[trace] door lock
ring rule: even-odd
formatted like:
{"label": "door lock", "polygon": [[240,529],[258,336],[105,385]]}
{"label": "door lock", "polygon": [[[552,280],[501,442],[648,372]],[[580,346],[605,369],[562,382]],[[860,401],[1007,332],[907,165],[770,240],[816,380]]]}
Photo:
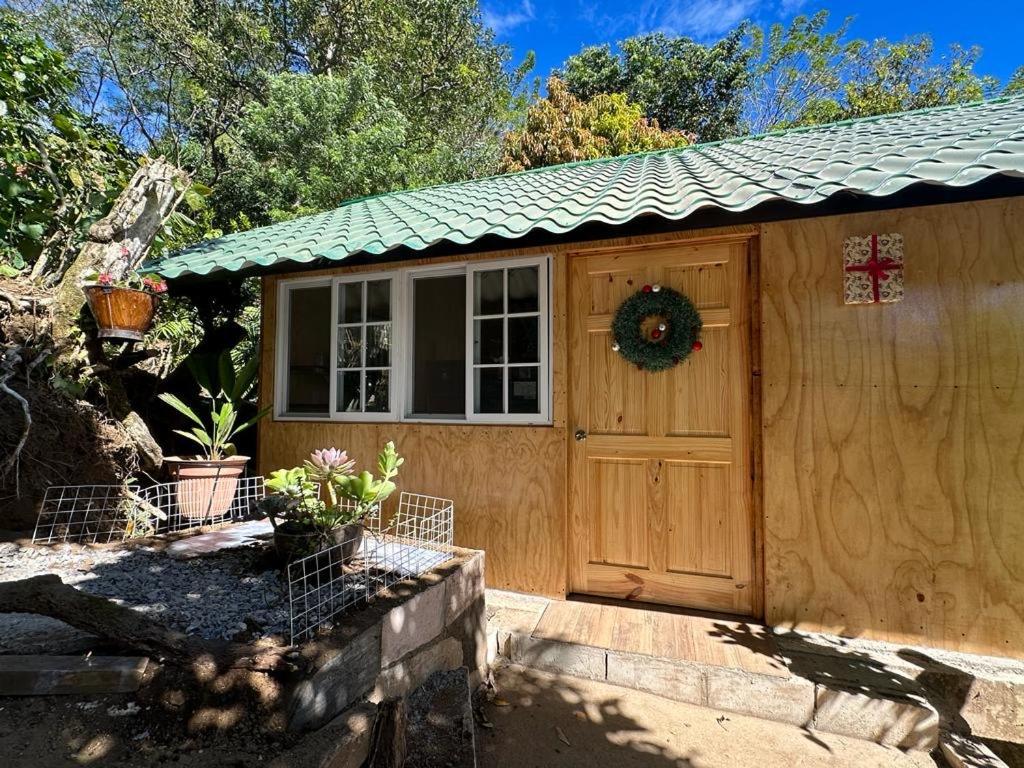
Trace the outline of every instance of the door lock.
{"label": "door lock", "polygon": [[578,443],[584,441],[587,437],[587,432],[582,429],[577,429],[574,434],[575,439]]}

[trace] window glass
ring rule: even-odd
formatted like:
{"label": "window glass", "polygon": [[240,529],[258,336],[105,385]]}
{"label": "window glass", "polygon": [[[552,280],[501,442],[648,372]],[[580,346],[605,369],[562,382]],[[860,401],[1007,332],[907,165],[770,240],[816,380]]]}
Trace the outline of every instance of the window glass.
{"label": "window glass", "polygon": [[338,302],[336,410],[345,413],[389,413],[391,409],[390,370],[392,364],[391,279],[343,282],[338,284]]}
{"label": "window glass", "polygon": [[288,294],[288,328],[286,404],[286,412],[297,414],[327,414],[329,410],[330,372],[330,317],[331,289],[329,285],[291,289]]}
{"label": "window glass", "polygon": [[465,392],[466,382],[466,279],[464,274],[417,278],[413,282],[413,349],[412,410],[414,414],[424,416],[464,416],[466,408]]}
{"label": "window glass", "polygon": [[473,414],[540,414],[541,315],[540,266],[528,266],[474,272],[473,371],[474,393]]}

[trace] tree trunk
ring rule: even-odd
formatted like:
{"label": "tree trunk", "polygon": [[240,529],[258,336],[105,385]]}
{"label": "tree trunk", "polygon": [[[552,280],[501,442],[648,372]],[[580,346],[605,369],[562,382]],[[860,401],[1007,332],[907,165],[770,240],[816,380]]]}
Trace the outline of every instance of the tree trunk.
{"label": "tree trunk", "polygon": [[27,613],[48,616],[110,641],[121,647],[182,666],[194,666],[199,660],[222,669],[230,668],[269,671],[282,668],[284,656],[289,652],[290,647],[265,645],[265,641],[251,644],[216,643],[192,637],[168,628],[131,609],[104,598],[88,594],[64,583],[56,574],[46,574],[10,582],[0,582],[0,613]]}
{"label": "tree trunk", "polygon": [[62,278],[56,290],[53,308],[53,338],[59,348],[65,345],[85,302],[82,285],[84,275],[93,271],[110,273],[117,280],[133,270],[144,260],[155,237],[180,200],[190,181],[187,173],[161,158],[144,162],[117,199],[108,215],[91,226],[88,239]]}

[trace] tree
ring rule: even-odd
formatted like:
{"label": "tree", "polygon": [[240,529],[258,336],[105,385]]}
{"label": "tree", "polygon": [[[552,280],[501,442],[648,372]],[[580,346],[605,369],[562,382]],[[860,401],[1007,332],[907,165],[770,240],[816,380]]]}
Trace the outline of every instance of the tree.
{"label": "tree", "polygon": [[828,11],[822,11],[811,17],[798,16],[787,27],[776,23],[767,31],[752,27],[753,63],[745,115],[750,133],[978,100],[994,92],[997,80],[974,72],[981,49],[951,46],[948,56],[933,63],[934,44],[928,35],[908,37],[902,41],[847,39],[851,19],[846,19],[836,30],[827,31]]}
{"label": "tree", "polygon": [[645,119],[641,106],[630,102],[624,94],[598,94],[588,100],[582,100],[571,94],[563,81],[553,76],[547,83],[548,96],[530,106],[523,126],[507,135],[502,166],[505,171],[516,171],[556,164],[651,150],[687,146],[693,138],[679,131],[663,131],[654,120]]}
{"label": "tree", "polygon": [[1004,90],[1004,95],[1015,95],[1024,93],[1024,66],[1021,66],[1012,74]]}
{"label": "tree", "polygon": [[136,163],[116,137],[72,107],[71,96],[78,84],[63,55],[47,47],[40,37],[25,33],[14,14],[0,10],[0,155],[0,222],[0,268],[12,275],[31,265],[34,277],[59,279],[92,222],[104,215]]}
{"label": "tree", "polygon": [[588,100],[599,94],[622,93],[632,102],[639,105],[647,118],[657,121],[663,128],[692,134],[700,141],[713,141],[739,134],[742,98],[748,75],[747,64],[749,55],[744,43],[745,28],[740,27],[709,47],[685,37],[669,37],[660,33],[637,36],[620,42],[618,55],[607,45],[586,48],[566,61],[561,71],[569,91],[576,98]]}
{"label": "tree", "polygon": [[419,180],[407,144],[408,121],[391,100],[380,96],[375,90],[373,72],[361,63],[348,74],[340,76],[283,74],[270,79],[266,104],[251,103],[239,121],[226,152],[227,172],[213,194],[213,202],[223,220],[244,215],[249,223],[257,225],[336,207],[344,200],[406,186]]}

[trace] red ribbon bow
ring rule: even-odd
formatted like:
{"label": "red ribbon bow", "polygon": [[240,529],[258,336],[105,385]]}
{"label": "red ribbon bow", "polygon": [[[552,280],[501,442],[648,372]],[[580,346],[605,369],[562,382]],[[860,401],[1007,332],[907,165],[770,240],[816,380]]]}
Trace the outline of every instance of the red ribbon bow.
{"label": "red ribbon bow", "polygon": [[877,304],[880,300],[880,281],[888,278],[888,270],[901,267],[900,263],[889,258],[879,259],[878,254],[878,234],[871,234],[871,256],[864,264],[853,265],[845,267],[846,272],[865,272],[871,277],[873,290],[873,301]]}

